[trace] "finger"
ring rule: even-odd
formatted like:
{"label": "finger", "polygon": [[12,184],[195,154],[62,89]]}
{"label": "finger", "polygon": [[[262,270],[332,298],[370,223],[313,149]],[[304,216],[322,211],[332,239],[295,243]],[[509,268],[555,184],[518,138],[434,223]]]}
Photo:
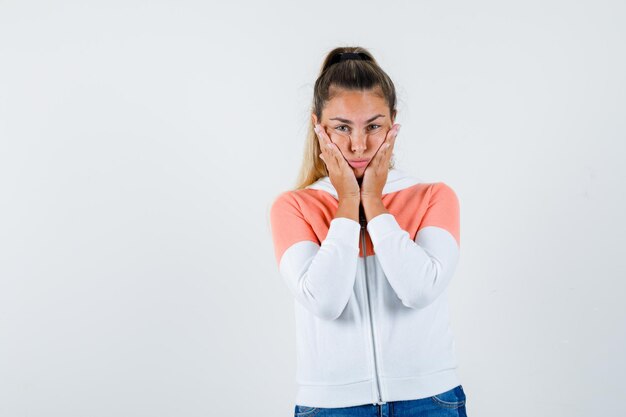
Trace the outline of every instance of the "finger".
{"label": "finger", "polygon": [[396,139],[400,129],[400,125],[395,125],[394,130],[388,141],[384,144],[385,148],[383,154],[382,159],[379,163],[387,167],[389,166],[391,160],[391,156],[394,148]]}
{"label": "finger", "polygon": [[398,135],[401,126],[402,125],[396,124],[387,132],[386,139],[387,142],[392,143]]}
{"label": "finger", "polygon": [[389,161],[390,157],[400,125],[394,125],[387,133],[385,139],[377,151],[372,162],[375,165],[379,165],[384,163],[384,161]]}
{"label": "finger", "polygon": [[385,154],[388,147],[389,141],[388,137],[381,144],[378,149],[374,157],[372,162],[377,163],[379,162],[381,158],[383,158]]}
{"label": "finger", "polygon": [[344,155],[340,150],[336,143],[332,143],[333,149],[332,153],[334,157],[335,155],[337,165],[340,170],[348,171],[352,172],[352,168],[348,162]]}
{"label": "finger", "polygon": [[318,124],[318,133],[321,137],[323,141],[327,146],[329,149],[333,149],[337,148],[336,145],[328,135],[325,130],[322,126]]}
{"label": "finger", "polygon": [[391,153],[395,144],[395,141],[399,132],[400,128],[401,125],[395,124],[389,131],[387,135],[387,140],[386,138],[384,145],[383,143],[384,149],[384,153],[387,154]]}
{"label": "finger", "polygon": [[319,145],[322,152],[322,154],[332,154],[332,147],[329,142],[325,139],[323,134],[323,130],[320,125],[314,125],[314,130],[318,139]]}
{"label": "finger", "polygon": [[326,143],[321,133],[321,129],[319,125],[314,125],[314,131],[318,140],[321,150],[324,151],[324,148],[326,148]]}
{"label": "finger", "polygon": [[[330,138],[326,133],[324,129],[323,129],[320,124],[316,125],[318,135],[321,139],[321,143],[325,143],[326,147],[326,152],[333,158],[339,167],[342,163],[348,164],[343,155],[337,146]],[[325,145],[321,145],[322,149]]]}
{"label": "finger", "polygon": [[334,160],[334,163],[338,165],[341,164],[340,158],[339,157],[341,153],[337,147],[328,136],[325,131],[321,126],[322,125],[317,125],[317,133],[320,140],[320,147],[323,153],[329,156],[328,162]]}
{"label": "finger", "polygon": [[[336,146],[325,133],[324,129],[319,125],[315,125],[314,129],[318,137],[321,151],[320,157],[326,166],[328,171],[334,171],[341,168],[340,167],[341,162],[339,158],[338,154],[341,155],[341,153]],[[322,157],[326,154],[326,158]],[[343,159],[342,155],[340,159]]]}

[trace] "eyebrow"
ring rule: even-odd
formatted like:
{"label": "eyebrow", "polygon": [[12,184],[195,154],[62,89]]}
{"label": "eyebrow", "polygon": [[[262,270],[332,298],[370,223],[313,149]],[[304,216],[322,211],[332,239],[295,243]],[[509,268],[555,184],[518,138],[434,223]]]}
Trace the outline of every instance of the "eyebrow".
{"label": "eyebrow", "polygon": [[[334,117],[336,118],[331,118],[328,120],[337,120],[343,122],[343,123],[352,124],[352,121],[338,117]],[[366,123],[368,123],[380,117],[385,117],[385,116],[381,114],[377,114],[366,121]]]}

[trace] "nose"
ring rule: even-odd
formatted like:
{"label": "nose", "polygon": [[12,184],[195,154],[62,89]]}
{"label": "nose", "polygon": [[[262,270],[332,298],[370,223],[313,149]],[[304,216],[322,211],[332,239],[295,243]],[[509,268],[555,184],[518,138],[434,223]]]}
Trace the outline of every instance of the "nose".
{"label": "nose", "polygon": [[352,152],[359,154],[362,154],[366,149],[367,137],[368,135],[364,133],[359,133],[357,132],[350,135],[350,139],[351,147]]}

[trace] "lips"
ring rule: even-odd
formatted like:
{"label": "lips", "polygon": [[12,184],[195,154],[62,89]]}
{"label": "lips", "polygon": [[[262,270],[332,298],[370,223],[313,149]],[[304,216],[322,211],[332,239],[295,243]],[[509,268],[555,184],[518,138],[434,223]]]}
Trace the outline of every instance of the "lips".
{"label": "lips", "polygon": [[362,168],[367,166],[370,160],[368,159],[359,159],[357,160],[348,160],[349,165],[350,165],[354,168]]}

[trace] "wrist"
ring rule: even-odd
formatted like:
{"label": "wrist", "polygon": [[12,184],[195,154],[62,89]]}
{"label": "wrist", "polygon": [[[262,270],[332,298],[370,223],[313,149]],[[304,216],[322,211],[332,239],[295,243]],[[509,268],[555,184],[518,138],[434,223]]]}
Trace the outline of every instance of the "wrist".
{"label": "wrist", "polygon": [[359,222],[359,209],[360,201],[358,197],[340,197],[338,200],[338,207],[334,217],[345,217],[354,220],[355,222]]}
{"label": "wrist", "polygon": [[359,196],[357,195],[352,195],[348,196],[339,196],[338,199],[339,204],[354,204],[359,205],[360,201],[361,201]]}
{"label": "wrist", "polygon": [[381,203],[382,205],[382,197],[381,195],[363,194],[362,194],[360,199],[363,204],[374,204]]}

